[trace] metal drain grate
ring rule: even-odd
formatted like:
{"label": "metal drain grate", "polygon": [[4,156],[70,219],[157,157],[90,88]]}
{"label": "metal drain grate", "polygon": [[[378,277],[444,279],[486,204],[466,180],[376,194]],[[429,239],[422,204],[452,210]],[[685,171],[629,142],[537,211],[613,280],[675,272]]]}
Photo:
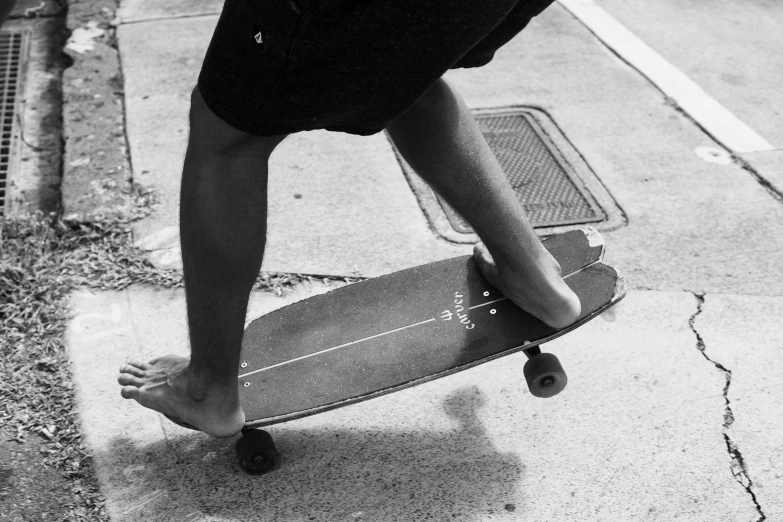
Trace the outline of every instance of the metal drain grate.
{"label": "metal drain grate", "polygon": [[0,122],[2,129],[0,136],[0,216],[4,214],[11,162],[13,158],[12,152],[15,139],[15,127],[17,100],[21,90],[22,82],[23,51],[26,47],[28,38],[28,31],[1,31],[0,36]]}
{"label": "metal drain grate", "polygon": [[[512,113],[475,116],[481,130],[513,188],[534,227],[544,227],[602,221],[606,217],[576,176],[572,174],[570,167],[531,112],[520,110]],[[443,200],[438,195],[438,200],[452,227],[459,233],[474,233],[469,224]]]}

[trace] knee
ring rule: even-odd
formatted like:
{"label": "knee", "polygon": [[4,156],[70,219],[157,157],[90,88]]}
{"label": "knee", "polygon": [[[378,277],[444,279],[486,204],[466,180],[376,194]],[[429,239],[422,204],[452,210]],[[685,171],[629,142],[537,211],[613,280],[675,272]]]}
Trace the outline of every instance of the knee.
{"label": "knee", "polygon": [[191,91],[191,101],[189,115],[190,130],[189,151],[205,154],[216,155],[270,155],[274,149],[286,136],[259,136],[239,130],[225,122],[208,107],[200,93],[198,86]]}
{"label": "knee", "polygon": [[191,92],[190,100],[189,123],[190,121],[191,132],[208,129],[214,122],[209,120],[218,120],[223,123],[208,107],[202,97],[198,86],[195,86]]}
{"label": "knee", "polygon": [[207,105],[201,95],[197,85],[191,93],[191,101],[189,114],[190,132],[190,143],[198,146],[200,151],[206,152],[223,151],[230,152],[233,148],[238,148],[252,140],[253,135],[232,127],[215,114]]}

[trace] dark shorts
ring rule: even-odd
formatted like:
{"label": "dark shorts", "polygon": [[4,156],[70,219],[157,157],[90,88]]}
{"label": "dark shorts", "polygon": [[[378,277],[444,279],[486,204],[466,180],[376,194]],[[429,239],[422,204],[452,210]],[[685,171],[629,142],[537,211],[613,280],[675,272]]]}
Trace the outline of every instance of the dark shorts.
{"label": "dark shorts", "polygon": [[495,52],[523,29],[531,19],[554,1],[550,0],[227,0],[205,58],[198,82],[199,90],[208,107],[227,123],[240,130],[257,135],[277,135],[319,129],[366,135],[377,133],[408,108],[449,69],[479,67],[491,61]]}

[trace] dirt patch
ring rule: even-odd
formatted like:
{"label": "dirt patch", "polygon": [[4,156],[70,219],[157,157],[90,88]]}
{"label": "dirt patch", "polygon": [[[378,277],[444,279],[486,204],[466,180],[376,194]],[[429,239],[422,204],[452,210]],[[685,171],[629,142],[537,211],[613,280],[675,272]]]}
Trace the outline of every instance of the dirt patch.
{"label": "dirt patch", "polygon": [[63,168],[62,198],[64,215],[82,222],[124,216],[133,206],[133,201],[139,191],[133,184],[125,130],[124,109],[124,85],[118,53],[115,22],[118,5],[115,0],[70,0],[67,23],[70,30],[92,28],[103,32],[91,39],[92,49],[79,52],[73,45],[65,51],[74,62],[63,74],[63,129],[65,144]]}
{"label": "dirt patch", "polygon": [[45,444],[36,438],[29,438],[22,442],[0,439],[0,511],[2,520],[17,521],[68,520],[71,513],[80,512],[86,518],[87,512],[79,506],[70,493],[72,484],[56,470],[41,465],[41,454],[46,451]]}

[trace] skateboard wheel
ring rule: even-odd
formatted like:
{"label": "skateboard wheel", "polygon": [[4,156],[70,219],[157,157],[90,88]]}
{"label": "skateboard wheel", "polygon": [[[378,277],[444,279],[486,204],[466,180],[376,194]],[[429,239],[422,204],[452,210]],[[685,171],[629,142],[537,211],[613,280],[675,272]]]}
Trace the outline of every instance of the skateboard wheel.
{"label": "skateboard wheel", "polygon": [[548,398],[558,394],[566,387],[567,382],[567,378],[563,368],[556,356],[550,353],[538,353],[530,358],[525,364],[523,371],[531,394],[537,397],[544,398]]}
{"label": "skateboard wheel", "polygon": [[237,443],[235,448],[240,468],[249,474],[254,475],[259,475],[270,472],[274,467],[278,459],[278,454],[272,438],[270,434],[263,430],[251,429],[243,432],[242,436]]}

